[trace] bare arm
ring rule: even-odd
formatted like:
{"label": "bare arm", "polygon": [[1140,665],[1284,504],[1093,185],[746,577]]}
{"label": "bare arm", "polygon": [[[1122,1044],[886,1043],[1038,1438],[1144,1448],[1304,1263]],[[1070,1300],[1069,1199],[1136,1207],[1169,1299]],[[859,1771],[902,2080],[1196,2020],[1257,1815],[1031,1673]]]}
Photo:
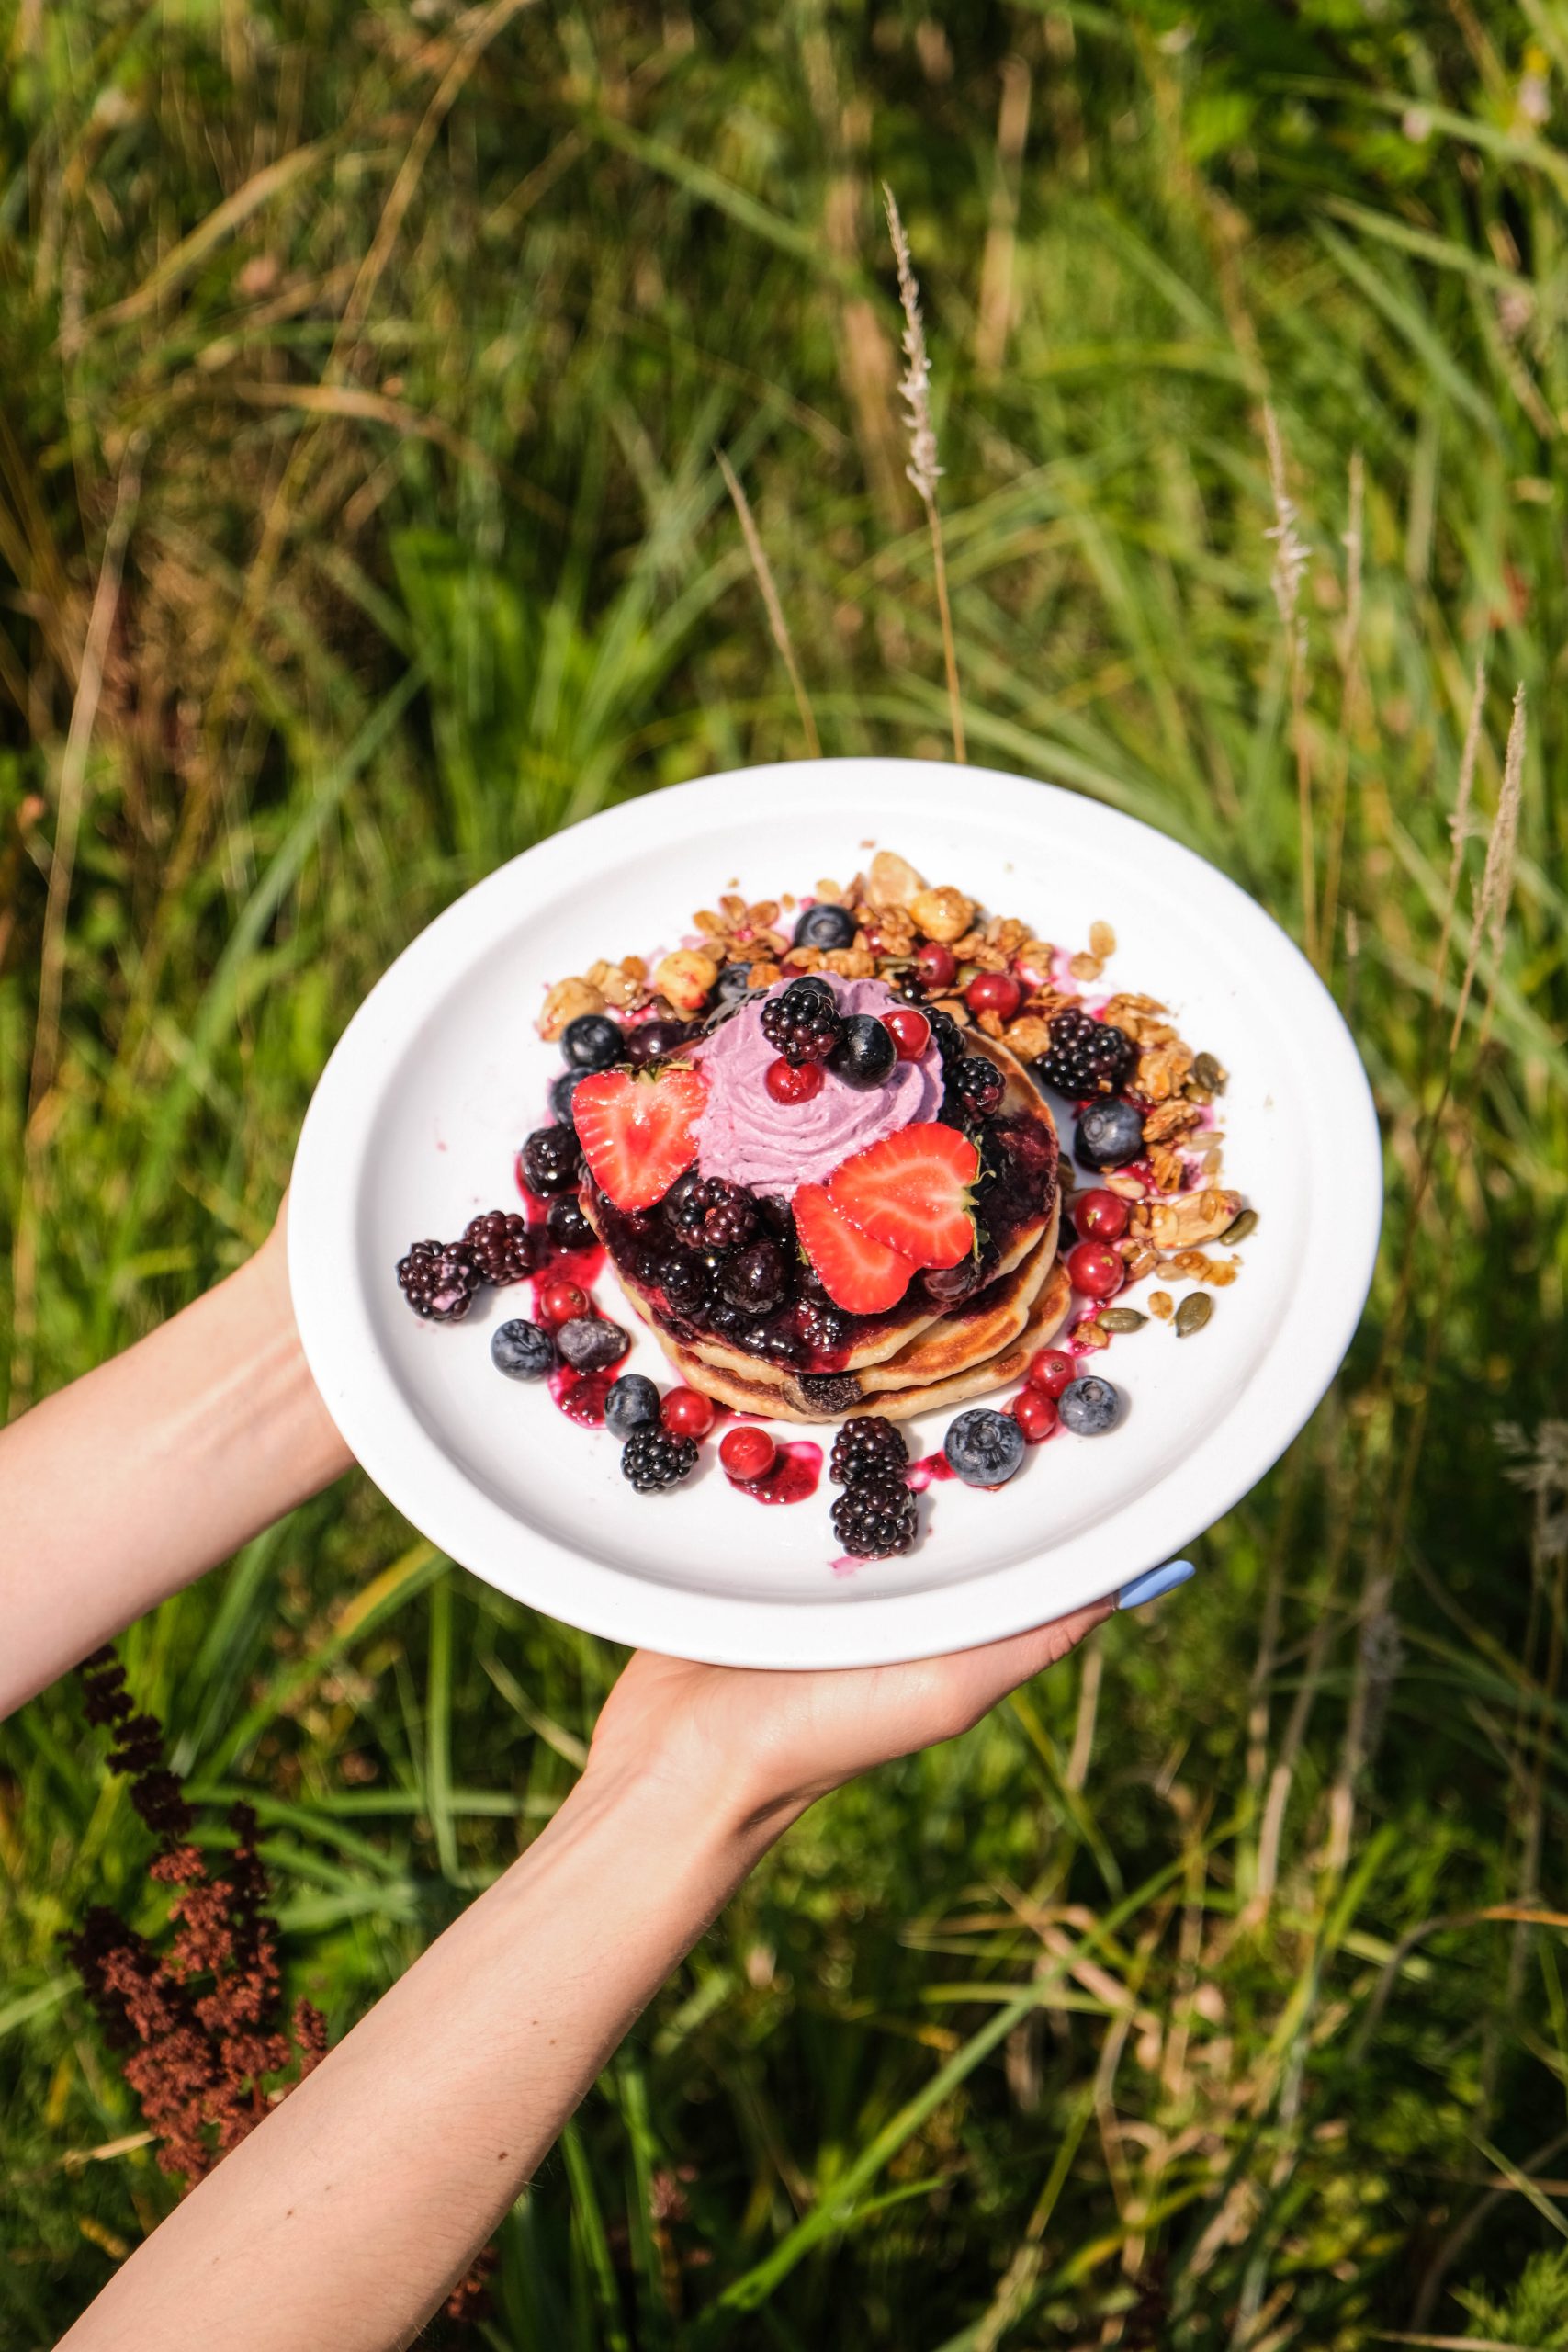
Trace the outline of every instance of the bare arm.
{"label": "bare arm", "polygon": [[5,1715],[119,1630],[337,1476],[351,1459],[315,1391],[293,1325],[280,1228],[249,1263],[137,1345],[32,1409],[0,1433],[0,1717]]}
{"label": "bare arm", "polygon": [[581,1783],[529,1851],[452,1927],[272,2116],[231,2154],[131,2257],[65,2339],[62,2352],[159,2352],[209,2342],[232,2352],[379,2352],[406,2345],[495,2228],[628,2026],[770,1842],[817,1794],[861,1769],[962,1731],[1017,1682],[1063,1656],[1111,1607],[1109,1600],[1050,1627],[951,1658],[851,1673],[770,1674],[706,1668],[640,1653],[610,1696]]}

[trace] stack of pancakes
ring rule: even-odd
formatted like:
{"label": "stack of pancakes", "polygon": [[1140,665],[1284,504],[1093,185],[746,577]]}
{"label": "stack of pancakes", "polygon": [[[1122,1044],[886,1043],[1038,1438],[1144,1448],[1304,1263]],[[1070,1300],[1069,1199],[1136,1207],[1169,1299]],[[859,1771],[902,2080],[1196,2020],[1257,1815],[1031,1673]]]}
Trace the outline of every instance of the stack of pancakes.
{"label": "stack of pancakes", "polygon": [[740,1412],[804,1422],[837,1420],[850,1414],[872,1414],[897,1421],[973,1399],[1021,1378],[1033,1351],[1050,1341],[1067,1317],[1071,1285],[1055,1258],[1061,1197],[1055,1171],[1055,1138],[1048,1113],[1021,1065],[1005,1046],[971,1031],[966,1043],[986,1053],[1002,1069],[1008,1083],[1001,1112],[1033,1119],[1050,1139],[1051,1157],[1037,1212],[1011,1232],[999,1265],[984,1288],[945,1310],[927,1299],[917,1277],[906,1302],[890,1315],[865,1319],[866,1332],[848,1347],[840,1368],[821,1374],[799,1372],[743,1351],[711,1335],[682,1340],[664,1328],[657,1306],[611,1251],[611,1261],[629,1303],[651,1329],[682,1383]]}

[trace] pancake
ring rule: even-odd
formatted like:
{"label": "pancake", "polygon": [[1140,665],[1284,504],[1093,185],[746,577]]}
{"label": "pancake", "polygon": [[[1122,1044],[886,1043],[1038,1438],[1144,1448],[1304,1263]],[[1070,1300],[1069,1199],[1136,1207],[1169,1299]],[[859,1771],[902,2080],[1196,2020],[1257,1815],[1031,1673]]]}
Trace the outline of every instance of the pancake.
{"label": "pancake", "polygon": [[[907,1299],[886,1315],[855,1318],[857,1329],[831,1374],[807,1375],[737,1347],[716,1335],[666,1313],[658,1295],[637,1281],[631,1270],[631,1237],[622,1235],[617,1216],[590,1183],[583,1186],[581,1205],[599,1236],[627,1300],[667,1346],[715,1375],[734,1377],[753,1389],[761,1382],[785,1396],[804,1380],[834,1380],[885,1366],[886,1376],[854,1393],[883,1393],[924,1379],[951,1377],[992,1354],[1021,1331],[1052,1261],[1058,1227],[1061,1193],[1054,1176],[1041,1207],[1010,1222],[1004,1250],[984,1292],[957,1308],[942,1308],[911,1285]],[[1028,1116],[1055,1138],[1049,1113],[1023,1066],[1007,1046],[974,1029],[965,1034],[971,1048],[982,1051],[1002,1069],[1006,1084],[998,1116]],[[705,1378],[691,1383],[718,1396]]]}
{"label": "pancake", "polygon": [[901,1421],[930,1410],[945,1410],[1021,1379],[1034,1351],[1048,1344],[1066,1320],[1071,1306],[1071,1286],[1063,1266],[1046,1258],[1046,1275],[1018,1335],[987,1359],[919,1385],[866,1395],[856,1374],[814,1376],[788,1374],[750,1359],[734,1370],[718,1371],[655,1327],[655,1334],[680,1379],[738,1412],[802,1423],[838,1420],[855,1413]]}

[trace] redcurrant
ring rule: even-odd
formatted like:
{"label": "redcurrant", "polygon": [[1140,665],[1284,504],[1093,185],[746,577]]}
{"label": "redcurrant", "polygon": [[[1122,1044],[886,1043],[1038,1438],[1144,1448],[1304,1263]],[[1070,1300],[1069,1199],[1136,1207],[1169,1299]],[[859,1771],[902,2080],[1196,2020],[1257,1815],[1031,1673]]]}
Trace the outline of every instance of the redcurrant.
{"label": "redcurrant", "polygon": [[537,1312],[540,1322],[547,1328],[554,1329],[570,1320],[586,1316],[591,1312],[591,1303],[585,1292],[576,1283],[561,1278],[544,1283],[537,1292]]}
{"label": "redcurrant", "polygon": [[660,1412],[664,1428],[671,1435],[701,1440],[712,1428],[716,1416],[713,1399],[689,1387],[678,1386],[666,1393],[661,1403]]}
{"label": "redcurrant", "polygon": [[1005,1022],[1012,1020],[1017,1014],[1022,1000],[1022,989],[1020,982],[1008,972],[979,972],[969,983],[964,992],[964,1002],[975,1015],[993,1011]]}
{"label": "redcurrant", "polygon": [[1069,1252],[1066,1261],[1067,1272],[1075,1287],[1089,1296],[1098,1300],[1109,1299],[1120,1290],[1125,1279],[1125,1269],[1121,1259],[1112,1249],[1101,1242],[1086,1240],[1079,1243]]}
{"label": "redcurrant", "polygon": [[956,961],[950,948],[944,944],[935,941],[926,941],[916,952],[914,962],[919,978],[929,989],[941,990],[951,986],[956,975]]}
{"label": "redcurrant", "polygon": [[913,1008],[893,1009],[883,1016],[884,1024],[892,1035],[899,1060],[911,1061],[917,1059],[924,1053],[931,1040],[931,1023],[924,1014]]}
{"label": "redcurrant", "polygon": [[1077,1229],[1082,1238],[1109,1242],[1120,1239],[1125,1232],[1129,1222],[1130,1209],[1126,1199],[1109,1190],[1097,1188],[1085,1192],[1074,1201],[1072,1214]]}
{"label": "redcurrant", "polygon": [[809,1100],[820,1091],[825,1077],[820,1062],[811,1061],[793,1065],[782,1057],[772,1062],[764,1072],[764,1082],[771,1096],[781,1104],[791,1105]]}
{"label": "redcurrant", "polygon": [[740,1423],[726,1432],[719,1448],[719,1459],[726,1472],[732,1479],[748,1482],[763,1477],[773,1468],[777,1459],[777,1446],[767,1431],[755,1424]]}
{"label": "redcurrant", "polygon": [[1052,1433],[1057,1425],[1058,1416],[1056,1405],[1053,1397],[1041,1388],[1025,1386],[1011,1401],[1009,1410],[1021,1430],[1028,1444],[1039,1443]]}
{"label": "redcurrant", "polygon": [[1025,1376],[1030,1386],[1040,1390],[1052,1399],[1057,1398],[1077,1375],[1077,1367],[1070,1355],[1059,1351],[1046,1349],[1037,1351],[1031,1359]]}

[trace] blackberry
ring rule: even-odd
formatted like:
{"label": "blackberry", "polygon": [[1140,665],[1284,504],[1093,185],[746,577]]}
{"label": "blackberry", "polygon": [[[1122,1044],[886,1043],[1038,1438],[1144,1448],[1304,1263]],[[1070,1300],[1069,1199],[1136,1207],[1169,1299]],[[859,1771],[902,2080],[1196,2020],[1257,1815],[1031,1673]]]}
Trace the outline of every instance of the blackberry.
{"label": "blackberry", "polygon": [[687,1315],[696,1312],[708,1297],[709,1272],[700,1257],[691,1250],[677,1250],[664,1261],[660,1282],[670,1306],[676,1314]]}
{"label": "blackberry", "polygon": [[466,1244],[428,1239],[415,1242],[398,1265],[397,1280],[410,1306],[422,1318],[451,1323],[462,1319],[484,1279],[474,1253]]}
{"label": "blackberry", "polygon": [[1001,1069],[984,1054],[973,1054],[957,1060],[946,1069],[946,1095],[959,1114],[957,1123],[989,1118],[1000,1108],[1007,1084]]}
{"label": "blackberry", "polygon": [[908,1450],[901,1433],[892,1422],[879,1417],[858,1414],[841,1423],[830,1455],[829,1475],[834,1483],[852,1486],[872,1478],[900,1477],[908,1462]]}
{"label": "blackberry", "polygon": [[1117,1093],[1131,1073],[1137,1053],[1133,1040],[1121,1028],[1097,1020],[1074,1005],[1055,1015],[1049,1023],[1050,1046],[1033,1066],[1042,1081],[1073,1101]]}
{"label": "blackberry", "polygon": [[769,1044],[792,1065],[827,1059],[840,1041],[843,1029],[833,993],[826,983],[808,977],[790,983],[779,995],[768,998],[760,1012],[762,1032]]}
{"label": "blackberry", "polygon": [[581,1170],[581,1148],[574,1128],[564,1124],[535,1130],[525,1140],[519,1156],[522,1173],[530,1192],[547,1197],[576,1188]]}
{"label": "blackberry", "polygon": [[825,952],[848,949],[853,945],[856,931],[855,919],[846,908],[828,901],[821,901],[802,912],[793,928],[792,944],[795,946],[813,946]]}
{"label": "blackberry", "polygon": [[677,1178],[660,1204],[660,1210],[666,1222],[684,1239],[694,1242],[702,1237],[703,1219],[708,1202],[709,1186],[694,1167]]}
{"label": "blackberry", "polygon": [[477,1261],[484,1282],[500,1288],[513,1283],[536,1268],[539,1254],[538,1245],[525,1217],[519,1214],[494,1210],[472,1218],[465,1231],[462,1241]]}
{"label": "blackberry", "polygon": [[563,1193],[552,1201],[546,1218],[547,1228],[551,1241],[557,1249],[567,1251],[578,1251],[593,1246],[596,1236],[576,1196]]}
{"label": "blackberry", "polygon": [[654,1493],[671,1487],[688,1476],[696,1464],[698,1449],[692,1438],[673,1436],[658,1427],[639,1430],[627,1440],[621,1455],[622,1473],[639,1493]]}
{"label": "blackberry", "polygon": [[719,1281],[724,1298],[750,1317],[769,1315],[782,1301],[788,1282],[784,1256],[776,1242],[763,1238],[739,1251],[726,1264]]}
{"label": "blackberry", "polygon": [[702,1224],[703,1238],[709,1247],[720,1250],[739,1249],[754,1236],[757,1225],[756,1212],[750,1196],[743,1188],[716,1180],[710,1182]]}
{"label": "blackberry", "polygon": [[849,1317],[840,1310],[818,1299],[806,1298],[795,1310],[795,1327],[802,1340],[814,1355],[820,1357],[839,1355],[849,1346],[852,1328]]}
{"label": "blackberry", "polygon": [[945,1071],[965,1056],[966,1050],[964,1032],[951,1013],[939,1007],[925,1007],[926,1015]]}
{"label": "blackberry", "polygon": [[913,1548],[918,1530],[918,1499],[898,1476],[871,1476],[848,1487],[832,1503],[831,1519],[835,1535],[846,1553],[859,1558],[874,1559],[908,1553]]}

